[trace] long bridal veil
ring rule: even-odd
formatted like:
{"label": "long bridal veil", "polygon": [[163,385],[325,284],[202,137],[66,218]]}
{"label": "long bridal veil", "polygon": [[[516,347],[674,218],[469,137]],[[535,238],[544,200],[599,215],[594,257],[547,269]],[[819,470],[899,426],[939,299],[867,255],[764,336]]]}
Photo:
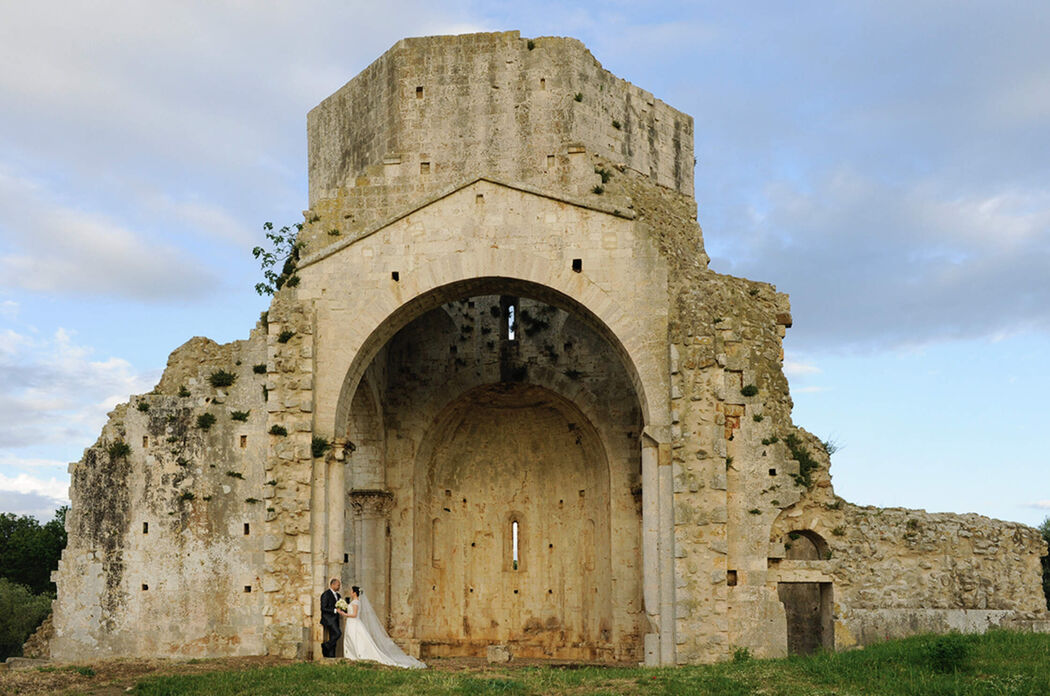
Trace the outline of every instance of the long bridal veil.
{"label": "long bridal veil", "polygon": [[396,645],[383,628],[365,595],[358,595],[359,611],[358,617],[367,631],[373,639],[377,647],[389,661],[397,666],[407,668],[426,668],[426,664],[408,655]]}

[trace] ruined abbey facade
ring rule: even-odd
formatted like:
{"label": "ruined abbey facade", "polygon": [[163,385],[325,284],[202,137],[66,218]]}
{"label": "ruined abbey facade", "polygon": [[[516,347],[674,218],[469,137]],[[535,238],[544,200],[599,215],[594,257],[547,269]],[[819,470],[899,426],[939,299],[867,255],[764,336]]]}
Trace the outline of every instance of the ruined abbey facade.
{"label": "ruined abbey facade", "polygon": [[395,640],[419,656],[480,655],[496,643],[521,656],[676,664],[723,660],[742,647],[761,657],[852,646],[920,631],[979,630],[994,626],[1046,628],[1039,559],[1047,551],[1036,529],[981,517],[856,506],[834,496],[824,444],[793,424],[781,342],[792,321],[787,297],[770,285],[710,271],[693,198],[693,120],[605,70],[577,40],[557,38],[524,39],[513,32],[403,40],[309,113],[309,196],[298,261],[247,339],[222,346],[198,337],[174,351],[158,387],[114,409],[99,439],[72,468],[69,542],[58,571],[52,657],[277,655],[319,657],[318,597],[332,576],[364,587]]}

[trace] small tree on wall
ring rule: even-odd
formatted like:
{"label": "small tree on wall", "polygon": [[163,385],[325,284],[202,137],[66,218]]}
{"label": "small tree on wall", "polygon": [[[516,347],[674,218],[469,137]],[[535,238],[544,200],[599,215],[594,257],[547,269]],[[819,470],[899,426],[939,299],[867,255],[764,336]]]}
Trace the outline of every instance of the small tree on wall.
{"label": "small tree on wall", "polygon": [[[260,295],[272,295],[285,285],[294,286],[298,284],[298,277],[295,273],[301,250],[305,246],[304,242],[297,241],[297,237],[303,226],[302,223],[283,227],[275,232],[272,222],[266,222],[263,226],[270,248],[255,246],[252,252],[254,258],[259,259],[265,282],[257,283],[254,290]],[[281,270],[277,272],[278,263]]]}

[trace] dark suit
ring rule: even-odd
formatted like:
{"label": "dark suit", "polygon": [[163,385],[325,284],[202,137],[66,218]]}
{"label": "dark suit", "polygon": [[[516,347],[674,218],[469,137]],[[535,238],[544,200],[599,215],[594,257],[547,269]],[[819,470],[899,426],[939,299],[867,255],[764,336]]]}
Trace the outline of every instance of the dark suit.
{"label": "dark suit", "polygon": [[340,596],[335,590],[327,589],[321,596],[320,600],[321,612],[320,624],[328,631],[328,639],[322,643],[322,653],[324,657],[332,658],[336,657],[336,646],[342,635],[340,627],[340,616],[336,613],[335,606]]}

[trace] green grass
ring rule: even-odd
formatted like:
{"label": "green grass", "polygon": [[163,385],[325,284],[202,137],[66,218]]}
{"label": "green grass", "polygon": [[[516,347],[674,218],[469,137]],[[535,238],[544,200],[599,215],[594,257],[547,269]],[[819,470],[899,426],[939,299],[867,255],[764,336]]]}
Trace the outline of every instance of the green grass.
{"label": "green grass", "polygon": [[996,631],[983,636],[921,636],[878,644],[863,650],[775,660],[740,659],[715,665],[655,669],[587,666],[571,669],[555,667],[496,667],[472,671],[412,671],[343,662],[311,663],[234,672],[215,672],[196,675],[152,677],[139,682],[133,692],[145,696],[164,696],[180,694],[250,695],[409,694],[497,694],[511,696],[558,694],[686,694],[730,696],[760,694],[772,696],[865,695],[875,696],[1008,695],[1050,695],[1050,636]]}

